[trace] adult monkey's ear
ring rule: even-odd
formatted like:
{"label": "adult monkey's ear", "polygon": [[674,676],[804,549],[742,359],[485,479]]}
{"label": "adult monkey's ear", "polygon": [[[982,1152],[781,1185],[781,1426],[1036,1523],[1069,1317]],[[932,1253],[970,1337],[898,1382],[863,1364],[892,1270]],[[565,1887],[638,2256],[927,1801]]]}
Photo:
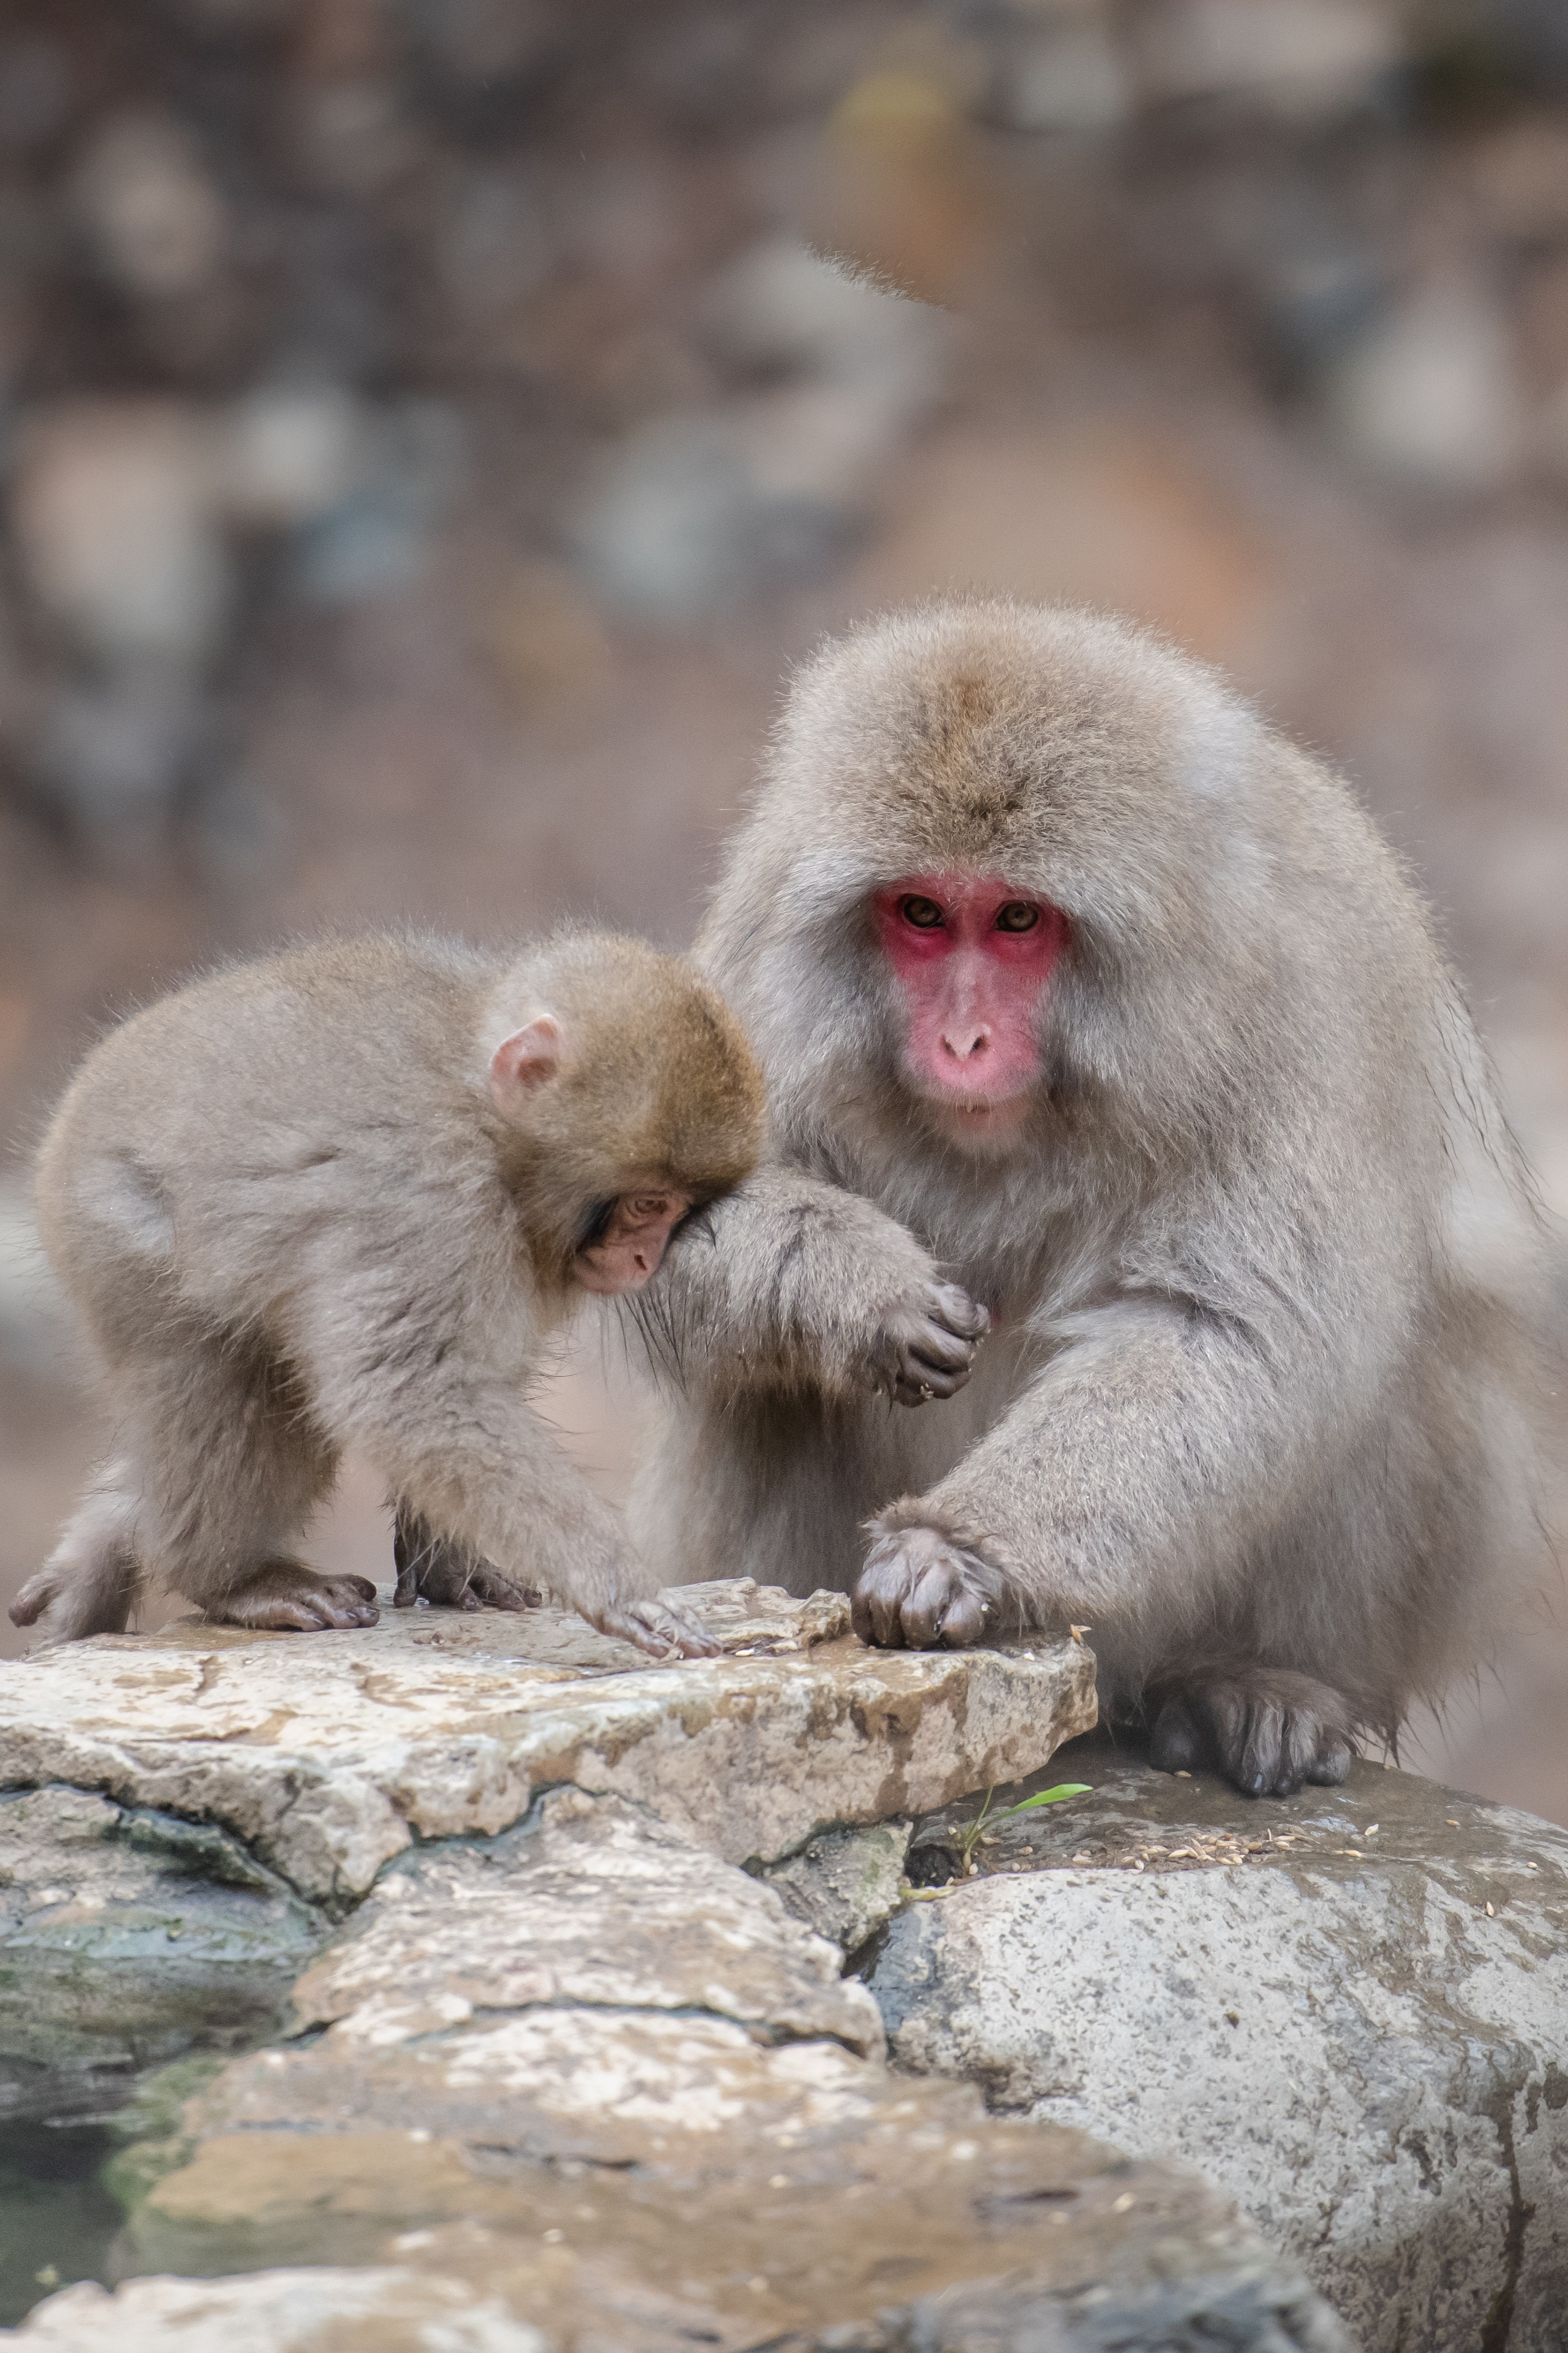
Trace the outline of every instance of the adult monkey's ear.
{"label": "adult monkey's ear", "polygon": [[492,1100],[502,1112],[513,1111],[526,1096],[555,1076],[562,1065],[563,1055],[559,1023],[546,1012],[502,1040],[493,1052],[489,1065],[489,1084]]}

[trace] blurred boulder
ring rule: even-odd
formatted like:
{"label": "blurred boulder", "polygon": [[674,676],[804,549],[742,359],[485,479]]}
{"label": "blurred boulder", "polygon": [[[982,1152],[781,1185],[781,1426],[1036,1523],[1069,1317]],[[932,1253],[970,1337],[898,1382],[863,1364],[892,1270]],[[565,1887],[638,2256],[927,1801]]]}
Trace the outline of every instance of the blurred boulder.
{"label": "blurred boulder", "polygon": [[226,206],[184,132],[171,118],[153,114],[121,117],[99,133],[79,165],[75,185],[76,206],[100,269],[122,291],[135,298],[163,301],[193,294],[212,282],[224,260],[230,233]]}
{"label": "blurred boulder", "polygon": [[812,376],[863,392],[900,417],[914,416],[940,392],[952,340],[951,322],[933,308],[859,279],[792,238],[776,238],[761,242],[717,278],[701,305],[698,326],[710,350],[736,371],[762,377]]}
{"label": "blurred boulder", "polygon": [[0,151],[27,153],[55,136],[68,116],[74,93],[69,63],[62,47],[36,34],[22,34],[0,41]]}
{"label": "blurred boulder", "polygon": [[1153,102],[1230,101],[1285,121],[1307,122],[1354,111],[1377,97],[1391,77],[1406,61],[1407,50],[1397,10],[1373,0],[1167,0],[1136,18],[1137,60],[1144,92]]}
{"label": "blurred boulder", "polygon": [[1272,355],[1288,381],[1314,381],[1386,315],[1394,297],[1390,269],[1380,246],[1348,205],[1313,175],[1291,174],[1270,179],[1247,203],[1232,202],[1222,233],[1225,246],[1235,254]]}
{"label": "blurred boulder", "polygon": [[1464,494],[1499,486],[1515,471],[1524,448],[1523,402],[1508,323],[1500,308],[1479,289],[1455,284],[1419,290],[1371,331],[1329,374],[1325,385],[1325,413],[1331,434],[1347,457],[1368,471],[1415,488]]}
{"label": "blurred boulder", "polygon": [[988,111],[1009,128],[1031,133],[1102,135],[1122,127],[1134,111],[1135,90],[1108,11],[1096,6],[1078,6],[1044,14],[1036,10],[1022,12],[1024,22],[1003,37]]}
{"label": "blurred boulder", "polygon": [[237,524],[261,530],[283,530],[307,523],[343,501],[358,482],[367,460],[370,432],[363,406],[341,386],[261,386],[232,407],[217,448],[217,493],[225,512]]}
{"label": "blurred boulder", "polygon": [[472,171],[460,175],[450,194],[437,247],[437,265],[446,289],[462,311],[481,316],[506,311],[540,289],[549,275],[555,256],[537,202],[521,175],[507,169]]}
{"label": "blurred boulder", "polygon": [[72,678],[59,683],[47,702],[30,749],[29,769],[34,793],[47,809],[110,863],[132,866],[143,862],[159,850],[208,735],[209,715],[198,676],[185,665],[149,659],[121,664],[104,674]]}
{"label": "blurred boulder", "polygon": [[350,605],[393,592],[418,576],[435,531],[448,512],[461,481],[465,459],[464,422],[457,409],[442,402],[413,397],[383,410],[367,429],[363,464],[344,497],[314,517],[301,535],[295,578],[304,594],[321,604]]}
{"label": "blurred boulder", "polygon": [[304,83],[293,95],[292,116],[297,157],[305,173],[325,188],[364,202],[373,199],[417,162],[418,142],[404,109],[397,86],[389,75],[367,73]]}
{"label": "blurred boulder", "polygon": [[848,547],[861,525],[868,483],[897,437],[886,405],[847,387],[825,385],[790,389],[717,409],[667,417],[634,434],[610,459],[576,518],[572,538],[588,584],[607,604],[636,617],[688,627],[762,589],[816,576]]}
{"label": "blurred boulder", "polygon": [[580,584],[563,567],[526,562],[513,568],[487,600],[479,625],[479,642],[495,678],[515,706],[528,712],[560,696],[606,684],[613,668],[611,646],[599,615]]}
{"label": "blurred boulder", "polygon": [[285,813],[274,797],[245,775],[232,775],[203,789],[195,800],[184,838],[201,874],[209,884],[236,889],[250,889],[276,875],[290,851],[290,831]]}
{"label": "blurred boulder", "polygon": [[215,512],[215,445],[211,423],[204,413],[180,402],[132,399],[65,402],[32,417],[20,438],[10,513],[23,584],[66,639],[79,651],[111,663],[151,657],[173,662],[198,663],[219,643],[230,617],[233,575]]}
{"label": "blurred boulder", "polygon": [[1555,117],[1534,114],[1508,125],[1477,145],[1470,157],[1469,182],[1481,217],[1490,233],[1526,249],[1550,248],[1568,242],[1568,124]]}
{"label": "blurred boulder", "polygon": [[1559,0],[1451,0],[1448,9],[1436,12],[1440,26],[1446,18],[1454,34],[1490,42],[1517,75],[1528,83],[1556,92],[1568,87],[1568,12]]}
{"label": "blurred boulder", "polygon": [[401,0],[401,15],[411,39],[423,96],[470,134],[514,130],[519,111],[546,89],[570,60],[591,12],[560,5],[558,0]]}

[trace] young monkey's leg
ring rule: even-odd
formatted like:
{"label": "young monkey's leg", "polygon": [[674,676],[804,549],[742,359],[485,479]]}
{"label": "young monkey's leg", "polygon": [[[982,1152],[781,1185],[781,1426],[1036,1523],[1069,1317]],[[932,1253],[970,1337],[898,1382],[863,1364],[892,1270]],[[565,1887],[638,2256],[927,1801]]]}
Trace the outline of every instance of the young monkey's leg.
{"label": "young monkey's leg", "polygon": [[137,1388],[134,1422],[144,1489],[138,1535],[143,1559],[170,1587],[222,1622],[270,1630],[308,1631],[370,1625],[377,1619],[374,1587],[363,1577],[319,1572],[294,1556],[289,1547],[332,1482],[339,1452],[310,1416],[308,1398],[287,1367],[236,1336],[184,1342],[163,1361],[126,1368],[125,1387]]}
{"label": "young monkey's leg", "polygon": [[141,1589],[142,1575],[135,1540],[139,1495],[130,1462],[120,1459],[102,1467],[48,1560],[23,1587],[9,1609],[12,1621],[19,1627],[38,1626],[40,1642],[49,1644],[124,1630]]}

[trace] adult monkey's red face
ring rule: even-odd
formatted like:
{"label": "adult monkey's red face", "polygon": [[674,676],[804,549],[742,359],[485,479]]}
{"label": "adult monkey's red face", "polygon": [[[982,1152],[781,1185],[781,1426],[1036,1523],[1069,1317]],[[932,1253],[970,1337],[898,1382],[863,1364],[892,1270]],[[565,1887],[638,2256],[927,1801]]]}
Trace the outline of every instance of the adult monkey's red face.
{"label": "adult monkey's red face", "polygon": [[908,1017],[902,1056],[905,1077],[952,1141],[997,1147],[1016,1139],[1026,1121],[1028,1101],[1040,1078],[1038,1019],[1043,996],[1068,934],[1068,919],[1056,906],[999,877],[947,872],[905,877],[877,892],[873,902],[878,936],[898,982]]}

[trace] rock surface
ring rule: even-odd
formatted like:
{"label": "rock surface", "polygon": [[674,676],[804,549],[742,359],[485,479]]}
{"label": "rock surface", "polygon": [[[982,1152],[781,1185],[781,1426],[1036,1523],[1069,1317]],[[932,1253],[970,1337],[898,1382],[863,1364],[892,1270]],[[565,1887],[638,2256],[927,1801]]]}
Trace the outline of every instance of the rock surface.
{"label": "rock surface", "polygon": [[297,1973],[329,1933],[331,1923],[218,1828],[116,1803],[89,1791],[55,1788],[0,1797],[0,2119],[67,2115],[117,2105],[113,2087],[127,2071],[170,2061],[197,2043],[233,2049],[277,2030]]}
{"label": "rock surface", "polygon": [[611,2010],[704,2011],[774,2037],[835,2040],[861,2056],[881,2052],[883,2031],[875,2001],[859,1982],[840,1978],[840,1953],[790,1915],[773,1891],[617,1799],[561,1790],[544,1798],[537,1823],[491,1841],[445,1845],[412,1864],[394,1864],[335,1944],[296,1985],[293,2006],[303,2027],[352,2021],[355,2038],[381,2048],[505,2011],[574,2005]]}
{"label": "rock surface", "polygon": [[72,2348],[113,2344],[117,2353],[163,2353],[166,2347],[208,2348],[221,2341],[226,2353],[321,2353],[328,2344],[372,2345],[382,2353],[547,2353],[540,2332],[512,2318],[494,2296],[478,2296],[461,2281],[419,2276],[401,2267],[357,2271],[321,2268],[209,2283],[163,2278],[134,2283],[111,2295],[94,2284],[82,2284],[49,2300],[20,2334],[28,2348]]}
{"label": "rock surface", "polygon": [[[928,1660],[868,1655],[843,1633],[841,1597],[801,1603],[742,1584],[695,1592],[727,1655],[660,1671],[558,1615],[413,1618],[310,1644],[192,1628],[48,1656],[8,1673],[9,1761],[82,1777],[0,1802],[19,1912],[118,1922],[157,1898],[184,1854],[195,1890],[174,1940],[217,1938],[221,1901],[258,1903],[271,1924],[269,2000],[293,1977],[284,2031],[252,2010],[246,2056],[195,2055],[142,2079],[106,2177],[128,2214],[101,2276],[39,2304],[16,2335],[20,2346],[281,2353],[362,2342],[382,2353],[656,2353],[787,2344],[794,2353],[956,2353],[996,2339],[1146,2353],[1217,2339],[1243,2353],[1349,2353],[1326,2306],[1199,2179],[1161,2162],[1135,2162],[1075,2129],[989,2118],[973,2088],[889,2076],[878,2005],[841,1960],[900,1900],[907,1811],[921,1791],[984,1786],[1016,1754],[1044,1762],[1064,1728],[1093,1714],[1092,1659],[1075,1645]],[[239,1840],[242,1828],[348,1912],[336,1932]],[[397,1848],[333,1835],[366,1820],[396,1824]],[[153,1785],[203,1820],[129,1805]],[[89,2048],[100,2024],[89,2004],[74,2022]],[[350,1867],[376,1877],[356,1907]]]}
{"label": "rock surface", "polygon": [[[301,2026],[326,2030],[229,2063],[184,2106],[183,2139],[144,2155],[149,2189],[121,2244],[127,2270],[218,2274],[248,2266],[401,2263],[540,2330],[549,2347],[816,2346],[860,2348],[967,2346],[999,2323],[1064,2343],[1154,2349],[1223,2328],[1234,2347],[1337,2353],[1344,2340],[1321,2305],[1197,2179],[1161,2164],[1135,2165],[1079,2132],[989,2120],[968,2087],[900,2083],[884,2071],[871,1998],[837,1978],[835,1951],[789,1917],[775,1894],[616,1799],[552,1794],[524,1828],[493,1842],[428,1850],[401,1864],[296,1990]],[[82,2302],[78,2343],[111,2342],[117,2306]],[[245,2284],[222,2280],[210,2293],[244,2298]]]}
{"label": "rock surface", "polygon": [[[1555,2353],[1568,2302],[1568,1833],[1407,1775],[1357,1767],[1348,1788],[1249,1808],[1215,1781],[1159,1776],[1097,1741],[1052,1765],[1094,1785],[1092,1799],[1001,1823],[973,1851],[979,1874],[893,1920],[869,1974],[899,2063],[975,2081],[994,2108],[1113,2133],[1131,2150],[1177,2156],[1230,2190],[1271,2242],[1295,2254],[1370,2353],[1410,2347],[1485,2347],[1488,2353]],[[916,1830],[910,1876],[937,1883],[962,1868],[956,1830],[968,1808]]]}
{"label": "rock surface", "polygon": [[355,1899],[412,1840],[500,1831],[522,1818],[537,1790],[565,1782],[639,1800],[731,1862],[778,1859],[824,1826],[928,1811],[967,1790],[1030,1772],[1095,1718],[1092,1656],[1070,1642],[961,1653],[870,1652],[851,1638],[842,1595],[798,1602],[742,1581],[682,1594],[721,1636],[724,1656],[658,1664],[554,1609],[520,1614],[384,1611],[377,1628],[316,1638],[306,1673],[300,1639],[186,1622],[154,1636],[100,1637],[0,1670],[0,1786],[66,1784],[223,1825],[306,1897],[342,1904]]}
{"label": "rock surface", "polygon": [[857,1829],[828,1831],[808,1841],[798,1853],[769,1867],[764,1875],[792,1913],[847,1953],[852,1953],[889,1920],[903,1900],[905,1866],[911,1825],[903,1820]]}

